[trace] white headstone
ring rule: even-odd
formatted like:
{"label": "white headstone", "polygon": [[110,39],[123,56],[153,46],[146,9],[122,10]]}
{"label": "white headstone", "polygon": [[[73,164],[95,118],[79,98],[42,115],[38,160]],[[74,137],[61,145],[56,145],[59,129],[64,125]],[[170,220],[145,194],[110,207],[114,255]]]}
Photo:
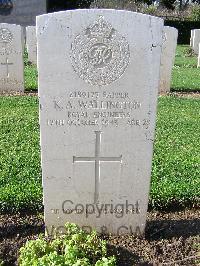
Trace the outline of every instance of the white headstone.
{"label": "white headstone", "polygon": [[198,59],[198,64],[197,66],[199,69],[200,65],[200,42],[199,44],[199,48]]}
{"label": "white headstone", "polygon": [[24,52],[26,41],[26,27],[22,27],[22,44],[23,52]]}
{"label": "white headstone", "polygon": [[193,42],[194,34],[194,30],[191,30],[190,41],[190,47],[193,47]]}
{"label": "white headstone", "polygon": [[37,64],[37,48],[36,31],[36,27],[34,26],[30,26],[26,27],[26,44],[28,55],[28,59],[31,63],[36,64]]}
{"label": "white headstone", "polygon": [[45,217],[45,222],[48,233],[52,232],[53,228],[64,230],[63,226],[67,221],[76,223],[86,230],[94,228],[99,232],[119,234],[143,233],[145,228],[150,182],[158,87],[163,24],[162,19],[142,14],[125,11],[95,9],[70,11],[48,14],[37,17],[38,60],[39,76],[40,118],[42,165]]}
{"label": "white headstone", "polygon": [[178,30],[175,28],[166,26],[164,27],[163,36],[163,41],[161,58],[160,75],[160,81],[159,92],[161,93],[165,93],[170,91],[170,86],[172,70],[174,64],[176,49],[177,44]]}
{"label": "white headstone", "polygon": [[2,23],[0,26],[0,69],[1,67],[0,76],[0,93],[13,91],[18,92],[24,92],[24,68],[23,57],[22,34],[22,30],[20,25]]}
{"label": "white headstone", "polygon": [[195,54],[198,54],[199,45],[200,41],[200,29],[196,29],[194,30],[193,45],[193,49]]}

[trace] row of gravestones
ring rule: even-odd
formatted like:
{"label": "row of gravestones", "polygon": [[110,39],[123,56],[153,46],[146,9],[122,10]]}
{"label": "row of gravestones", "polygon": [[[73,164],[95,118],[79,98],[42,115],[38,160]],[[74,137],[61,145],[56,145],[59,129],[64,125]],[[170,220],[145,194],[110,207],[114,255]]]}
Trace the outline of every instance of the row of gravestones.
{"label": "row of gravestones", "polygon": [[193,29],[195,30],[191,30],[190,45],[193,50],[195,54],[198,54],[198,63],[197,67],[200,67],[200,29]]}
{"label": "row of gravestones", "polygon": [[[24,75],[23,52],[24,40],[26,39],[26,46],[28,54],[28,61],[34,64],[37,64],[37,50],[36,29],[33,25],[26,28],[26,37],[23,37],[24,33],[23,29],[18,25],[8,24],[0,24],[0,65],[1,69],[0,74],[0,92],[8,92],[12,91],[23,92],[24,90]],[[160,80],[159,93],[165,93],[170,91],[171,73],[174,61],[177,42],[177,38],[178,32],[175,28],[169,27],[164,27],[163,36],[162,52],[160,70]]]}

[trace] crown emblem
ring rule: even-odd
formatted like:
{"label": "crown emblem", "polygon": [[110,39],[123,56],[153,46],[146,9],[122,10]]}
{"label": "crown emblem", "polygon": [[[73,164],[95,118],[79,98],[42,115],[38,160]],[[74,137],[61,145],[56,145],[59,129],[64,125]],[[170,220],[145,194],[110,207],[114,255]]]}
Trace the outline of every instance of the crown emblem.
{"label": "crown emblem", "polygon": [[86,34],[91,38],[107,38],[111,37],[112,33],[115,30],[112,27],[112,25],[105,21],[103,16],[99,16],[99,19],[96,21],[95,21],[93,25],[89,26],[86,30]]}

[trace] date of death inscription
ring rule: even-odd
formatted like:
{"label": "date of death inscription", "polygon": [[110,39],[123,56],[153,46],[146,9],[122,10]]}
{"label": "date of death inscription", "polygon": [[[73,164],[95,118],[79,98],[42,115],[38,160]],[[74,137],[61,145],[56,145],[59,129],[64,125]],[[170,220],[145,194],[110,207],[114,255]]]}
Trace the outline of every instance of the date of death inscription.
{"label": "date of death inscription", "polygon": [[47,119],[47,125],[51,127],[57,127],[70,126],[79,127],[98,126],[105,127],[132,126],[141,127],[148,130],[150,123],[151,122],[147,114],[145,118],[145,113],[142,109],[142,103],[135,99],[131,99],[128,92],[108,92],[104,91],[98,92],[78,91],[74,91],[68,93],[67,97],[65,97],[53,100],[51,104],[54,111],[52,114],[53,117]]}

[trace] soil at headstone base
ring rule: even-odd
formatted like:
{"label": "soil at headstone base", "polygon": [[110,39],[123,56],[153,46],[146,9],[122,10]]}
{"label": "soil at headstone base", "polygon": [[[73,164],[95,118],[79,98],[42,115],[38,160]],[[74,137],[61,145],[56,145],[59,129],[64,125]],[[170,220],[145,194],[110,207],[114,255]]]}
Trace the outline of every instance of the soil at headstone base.
{"label": "soil at headstone base", "polygon": [[[115,254],[117,258],[117,265],[123,266],[134,265],[149,265],[169,265],[173,266],[182,265],[200,265],[200,219],[200,210],[194,209],[177,212],[164,213],[158,212],[152,212],[148,213],[148,219],[146,229],[145,237],[123,236],[102,237],[108,240],[108,245],[109,255]],[[32,215],[28,214],[6,215],[0,215],[0,261],[4,260],[4,265],[8,266],[17,265],[17,260],[19,249],[28,239],[35,239],[39,234],[44,232],[43,214]]]}

